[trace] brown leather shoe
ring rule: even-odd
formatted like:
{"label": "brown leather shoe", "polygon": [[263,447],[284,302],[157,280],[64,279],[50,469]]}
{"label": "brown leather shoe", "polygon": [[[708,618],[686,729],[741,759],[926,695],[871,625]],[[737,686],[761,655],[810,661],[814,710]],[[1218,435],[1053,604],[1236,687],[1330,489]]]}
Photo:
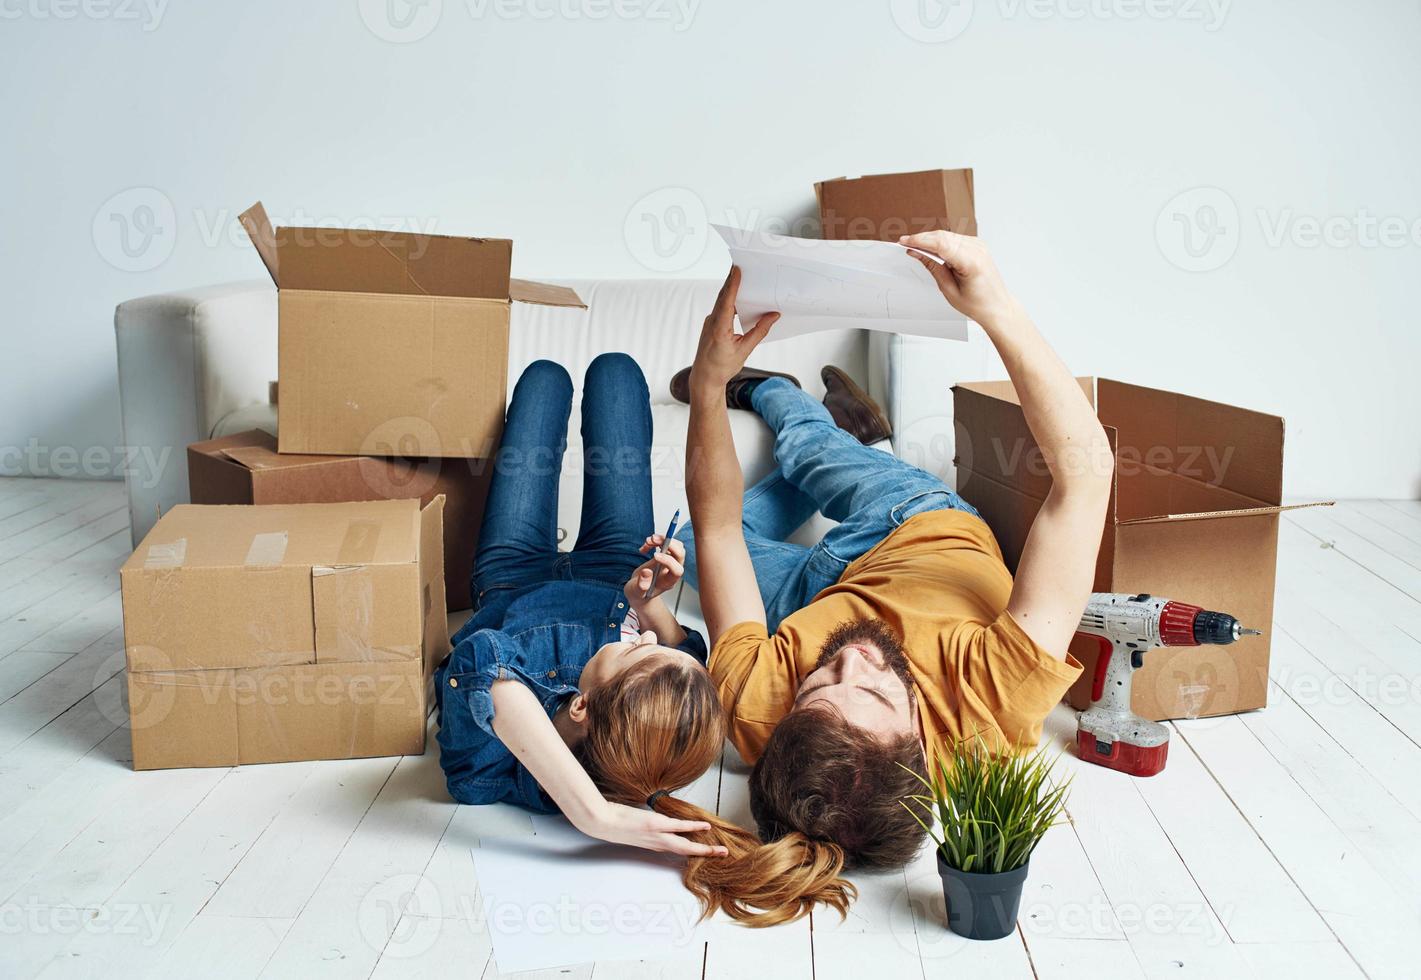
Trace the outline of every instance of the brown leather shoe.
{"label": "brown leather shoe", "polygon": [[[728,407],[748,410],[753,409],[749,399],[755,385],[746,385],[747,380],[758,382],[771,378],[785,378],[797,387],[802,387],[799,381],[790,374],[748,368],[744,368],[726,384],[726,402]],[[690,400],[690,383],[691,367],[686,367],[673,376],[670,383],[671,396],[678,401],[689,404]]]}
{"label": "brown leather shoe", "polygon": [[890,422],[879,405],[840,368],[830,365],[821,369],[821,377],[826,389],[824,404],[838,426],[857,438],[863,445],[870,445],[891,438],[892,432]]}

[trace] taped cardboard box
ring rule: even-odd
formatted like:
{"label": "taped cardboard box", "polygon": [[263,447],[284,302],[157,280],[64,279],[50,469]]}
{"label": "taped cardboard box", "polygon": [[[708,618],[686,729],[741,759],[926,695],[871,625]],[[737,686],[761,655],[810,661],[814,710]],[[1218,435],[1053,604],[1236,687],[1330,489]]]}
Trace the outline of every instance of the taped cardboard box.
{"label": "taped cardboard box", "polygon": [[[1115,454],[1114,484],[1096,568],[1094,590],[1160,595],[1232,614],[1264,633],[1224,647],[1161,648],[1150,652],[1134,678],[1133,705],[1135,712],[1155,720],[1225,714],[1266,706],[1279,514],[1293,508],[1281,506],[1284,426],[1281,418],[1192,397],[1105,379],[1081,378],[1081,384],[1105,428]],[[958,492],[981,513],[994,532],[1009,567],[1015,571],[1026,537],[1052,482],[1043,458],[1029,431],[1010,381],[964,383],[953,387]],[[1070,650],[1087,668],[1068,696],[1074,708],[1086,708],[1097,655],[1096,644],[1077,639]]]}
{"label": "taped cardboard box", "polygon": [[571,289],[510,278],[512,241],[415,234],[371,229],[273,228],[260,202],[241,215],[241,221],[278,288],[279,450],[284,453],[485,459],[495,452],[504,420],[511,302],[568,307],[585,306]]}
{"label": "taped cardboard box", "polygon": [[879,240],[896,242],[902,235],[934,230],[947,230],[969,235],[977,235],[973,171],[968,168],[864,176],[856,178],[836,178],[815,183],[819,205],[823,238],[834,240]]}
{"label": "taped cardboard box", "polygon": [[178,505],[163,516],[120,570],[133,754],[135,770],[423,753],[433,667],[449,652],[441,547],[443,497],[421,508],[416,500],[265,506]]}
{"label": "taped cardboard box", "polygon": [[450,611],[471,608],[470,575],[493,467],[492,459],[404,459],[360,456],[327,456],[278,453],[276,439],[262,430],[241,433],[188,446],[190,501],[195,504],[263,504],[316,503],[411,498],[427,504],[437,496],[444,495],[443,538],[445,600]]}

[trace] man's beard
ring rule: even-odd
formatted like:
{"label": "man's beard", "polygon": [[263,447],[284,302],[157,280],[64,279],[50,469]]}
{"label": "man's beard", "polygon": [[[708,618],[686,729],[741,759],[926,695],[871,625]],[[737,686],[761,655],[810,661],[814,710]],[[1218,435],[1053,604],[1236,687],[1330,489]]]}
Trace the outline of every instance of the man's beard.
{"label": "man's beard", "polygon": [[838,625],[828,636],[823,643],[815,666],[816,670],[829,664],[836,658],[843,647],[849,645],[873,646],[882,653],[883,665],[894,673],[903,683],[911,700],[916,701],[913,680],[906,655],[899,639],[886,622],[875,618],[846,621]]}

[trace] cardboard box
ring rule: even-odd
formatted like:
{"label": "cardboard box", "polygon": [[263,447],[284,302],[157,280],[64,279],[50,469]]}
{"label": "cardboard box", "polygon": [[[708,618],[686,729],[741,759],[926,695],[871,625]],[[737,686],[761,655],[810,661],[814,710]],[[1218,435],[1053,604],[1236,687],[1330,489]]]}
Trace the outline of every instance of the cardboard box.
{"label": "cardboard box", "polygon": [[864,176],[857,178],[836,178],[815,184],[824,239],[897,241],[902,235],[934,230],[949,230],[962,234],[977,235],[972,172],[971,168]]}
{"label": "cardboard box", "polygon": [[153,769],[423,753],[432,670],[449,651],[441,552],[443,499],[437,498],[422,509],[415,500],[268,506],[178,505],[163,516],[120,570],[134,769]]}
{"label": "cardboard box", "polygon": [[489,458],[496,449],[504,418],[511,302],[570,307],[584,306],[573,290],[510,278],[512,242],[505,240],[426,235],[369,229],[273,228],[259,202],[240,217],[278,289],[279,450],[288,453],[446,458]]}
{"label": "cardboard box", "polygon": [[[1159,595],[1231,614],[1264,633],[1224,647],[1161,648],[1148,653],[1133,682],[1134,711],[1154,720],[1218,715],[1266,706],[1279,514],[1293,508],[1281,506],[1284,424],[1281,418],[1209,401],[1105,379],[1079,379],[1095,407],[1116,455],[1114,485],[1097,563],[1094,590]],[[1052,481],[1028,428],[1010,381],[964,383],[954,387],[958,492],[978,509],[995,533],[1009,567],[1015,571],[1029,529]],[[1068,696],[1074,708],[1086,708],[1097,650],[1095,644],[1078,638],[1070,649],[1087,668]]]}
{"label": "cardboard box", "polygon": [[470,575],[493,468],[493,459],[412,460],[358,456],[327,456],[278,453],[276,439],[264,431],[256,430],[193,444],[187,448],[190,498],[193,504],[272,504],[317,503],[393,499],[418,499],[423,506],[439,495],[444,496],[443,539],[445,601],[449,610],[471,609]]}

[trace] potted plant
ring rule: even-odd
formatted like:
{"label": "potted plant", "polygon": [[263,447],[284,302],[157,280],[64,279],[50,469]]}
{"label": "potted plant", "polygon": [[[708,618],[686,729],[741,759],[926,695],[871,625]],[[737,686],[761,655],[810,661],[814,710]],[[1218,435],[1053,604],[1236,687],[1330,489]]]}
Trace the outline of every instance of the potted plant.
{"label": "potted plant", "polygon": [[931,780],[919,776],[927,792],[902,801],[936,843],[938,871],[942,879],[949,929],[969,939],[1000,939],[1014,930],[1031,854],[1048,829],[1063,814],[1069,781],[1054,786],[1050,778],[1055,759],[1048,760],[1043,749],[1029,755],[992,753],[980,737],[958,743],[936,756],[936,772]]}

